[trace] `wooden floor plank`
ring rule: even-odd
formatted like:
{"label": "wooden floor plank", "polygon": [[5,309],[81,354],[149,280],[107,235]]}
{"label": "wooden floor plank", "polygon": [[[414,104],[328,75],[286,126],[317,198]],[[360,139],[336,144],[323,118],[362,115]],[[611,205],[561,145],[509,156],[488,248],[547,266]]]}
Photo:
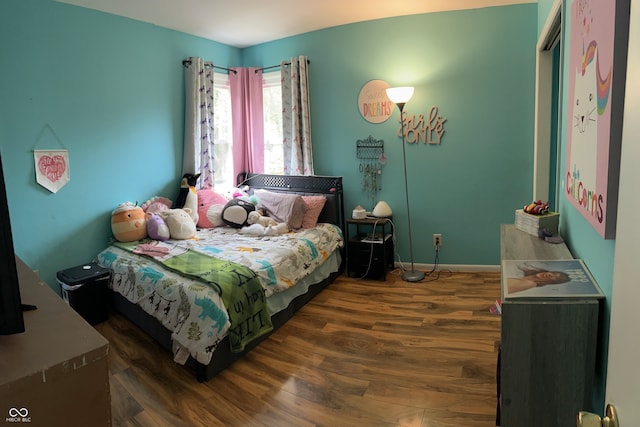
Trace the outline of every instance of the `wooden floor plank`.
{"label": "wooden floor plank", "polygon": [[294,317],[242,359],[206,383],[198,383],[190,369],[174,363],[170,355],[126,319],[114,312],[106,322],[95,326],[111,343],[109,355],[113,426],[330,426],[477,427],[494,425],[496,402],[495,371],[501,319],[488,311],[500,294],[500,275],[496,272],[446,272],[438,280],[421,283],[404,282],[397,275],[389,274],[386,281],[357,280],[342,276],[299,311]]}

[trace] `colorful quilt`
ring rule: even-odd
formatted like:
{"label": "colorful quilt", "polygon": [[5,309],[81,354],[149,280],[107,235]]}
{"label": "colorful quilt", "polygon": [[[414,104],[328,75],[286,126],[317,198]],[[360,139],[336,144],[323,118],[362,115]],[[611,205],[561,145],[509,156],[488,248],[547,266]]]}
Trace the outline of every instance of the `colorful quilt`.
{"label": "colorful quilt", "polygon": [[[163,242],[151,240],[140,241],[140,242],[125,243],[117,242],[116,246],[131,252],[146,256],[173,271],[186,276],[201,280],[215,290],[221,298],[227,310],[230,324],[229,335],[232,352],[241,352],[249,342],[273,330],[270,315],[266,306],[264,291],[256,275],[248,268],[236,263],[208,256],[182,247],[172,242]],[[202,312],[213,307],[206,306],[206,300],[202,300]]]}
{"label": "colorful quilt", "polygon": [[222,227],[198,231],[196,240],[189,240],[179,241],[182,246],[204,254],[229,261],[235,262],[248,267],[261,279],[267,298],[274,293],[283,291],[291,287],[325,261],[331,253],[343,245],[341,229],[333,224],[321,223],[313,228],[280,235],[256,237],[240,233],[238,229]]}
{"label": "colorful quilt", "polygon": [[[277,236],[254,237],[241,234],[237,229],[223,227],[198,231],[196,240],[181,240],[136,242],[127,250],[112,244],[97,256],[99,264],[113,269],[111,287],[160,321],[172,334],[174,345],[178,350],[174,359],[182,364],[186,359],[177,355],[186,353],[203,364],[208,364],[218,343],[228,334],[231,341],[234,333],[242,337],[265,333],[260,331],[267,322],[258,314],[249,312],[252,320],[242,325],[233,319],[235,311],[243,311],[244,305],[259,310],[266,298],[273,294],[290,288],[324,262],[331,253],[342,246],[343,238],[339,228],[330,224],[318,224],[316,228]],[[258,279],[250,285],[258,284],[260,292],[254,287],[251,292],[239,292],[240,298],[233,301],[227,298],[231,293],[220,288],[215,284],[223,280],[219,276],[217,265],[230,265],[232,271],[244,276],[255,275]],[[197,263],[183,263],[183,255],[197,259]],[[138,251],[142,254],[134,253],[132,248],[140,246],[139,242],[144,244]],[[240,347],[254,338],[249,338],[239,343]],[[187,267],[199,263],[200,267]],[[167,256],[167,250],[174,255]]]}

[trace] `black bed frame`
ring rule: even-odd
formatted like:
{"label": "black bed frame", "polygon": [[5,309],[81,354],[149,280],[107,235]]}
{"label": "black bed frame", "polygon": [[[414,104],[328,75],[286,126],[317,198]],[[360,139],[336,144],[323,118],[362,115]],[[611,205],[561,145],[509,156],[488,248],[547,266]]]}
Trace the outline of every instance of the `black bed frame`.
{"label": "black bed frame", "polygon": [[[294,176],[259,174],[246,174],[241,184],[249,186],[250,190],[259,189],[308,195],[324,195],[328,198],[319,218],[319,222],[326,222],[338,225],[344,233],[344,215],[342,177],[316,176]],[[171,332],[167,329],[156,319],[118,293],[111,291],[113,308],[130,320],[164,347],[171,352]],[[190,357],[186,364],[194,369],[198,381],[202,382],[211,378],[240,358],[271,334],[267,334],[251,342],[242,353],[231,353],[228,336],[224,338],[217,346],[208,365],[204,365]],[[324,280],[311,286],[308,292],[295,298],[288,307],[272,316],[273,331],[277,330],[303,306],[331,283],[340,275],[344,268],[344,253],[341,253],[343,261],[339,271],[332,274]]]}

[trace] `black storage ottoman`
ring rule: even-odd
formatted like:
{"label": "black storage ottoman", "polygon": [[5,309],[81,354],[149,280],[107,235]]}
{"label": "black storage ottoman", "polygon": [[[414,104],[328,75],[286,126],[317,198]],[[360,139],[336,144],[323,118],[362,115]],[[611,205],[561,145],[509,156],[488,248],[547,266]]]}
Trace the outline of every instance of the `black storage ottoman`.
{"label": "black storage ottoman", "polygon": [[62,296],[65,301],[90,324],[95,325],[108,319],[108,284],[111,277],[111,273],[110,269],[102,267],[95,263],[90,263],[83,265],[74,267],[57,272],[57,280],[61,287]]}

